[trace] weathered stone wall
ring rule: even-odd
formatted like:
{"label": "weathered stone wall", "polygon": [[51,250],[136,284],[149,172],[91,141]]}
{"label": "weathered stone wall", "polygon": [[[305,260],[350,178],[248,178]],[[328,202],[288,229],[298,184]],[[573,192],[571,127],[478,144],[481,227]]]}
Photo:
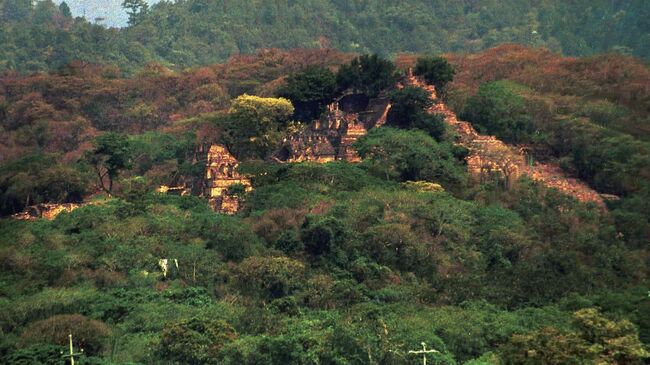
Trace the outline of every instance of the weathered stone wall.
{"label": "weathered stone wall", "polygon": [[239,208],[239,199],[228,194],[228,189],[234,185],[240,184],[243,185],[246,191],[251,191],[252,187],[250,180],[237,172],[236,170],[239,165],[239,161],[224,147],[219,145],[212,145],[209,150],[207,155],[206,176],[206,185],[205,194],[209,199],[211,207],[216,211],[228,214],[234,214]]}
{"label": "weathered stone wall", "polygon": [[346,127],[341,136],[337,157],[337,159],[355,163],[362,161],[357,152],[353,147],[353,144],[360,138],[367,134],[367,130],[357,118],[355,118],[346,122]]}
{"label": "weathered stone wall", "polygon": [[559,167],[553,164],[530,163],[530,157],[524,149],[508,145],[493,136],[480,135],[469,122],[459,121],[455,113],[448,108],[437,96],[435,88],[409,73],[402,84],[419,87],[427,90],[436,102],[430,109],[429,113],[443,114],[447,123],[453,128],[457,135],[456,143],[469,149],[469,154],[466,159],[469,174],[475,181],[484,182],[494,179],[503,179],[507,188],[518,178],[524,174],[548,187],[557,189],[583,202],[593,202],[602,207],[605,207],[603,197],[583,182],[573,178],[567,177]]}
{"label": "weathered stone wall", "polygon": [[[302,131],[286,138],[283,144],[274,156],[275,160],[281,162],[300,162],[309,161],[323,163],[340,160],[356,163],[360,162],[360,158],[352,146],[358,139],[367,134],[368,129],[379,126],[384,124],[391,105],[387,97],[374,99],[368,101],[358,96],[348,96],[341,99],[346,103],[346,111],[342,110],[338,101],[329,105],[326,113],[318,120],[313,121]],[[361,105],[367,106],[366,110],[358,111]]]}
{"label": "weathered stone wall", "polygon": [[64,212],[71,212],[85,204],[81,204],[68,203],[64,204],[39,204],[29,207],[23,212],[11,216],[15,219],[22,220],[32,220],[42,218],[49,220],[53,220],[60,214]]}

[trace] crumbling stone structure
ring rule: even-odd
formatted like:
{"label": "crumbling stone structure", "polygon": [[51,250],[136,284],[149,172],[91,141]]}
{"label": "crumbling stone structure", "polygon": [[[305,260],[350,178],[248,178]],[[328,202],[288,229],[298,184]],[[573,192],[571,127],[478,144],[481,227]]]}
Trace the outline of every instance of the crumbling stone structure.
{"label": "crumbling stone structure", "polygon": [[455,113],[448,108],[437,96],[435,88],[416,77],[410,71],[402,84],[423,88],[430,93],[432,100],[436,101],[429,111],[430,113],[443,114],[446,122],[451,126],[456,133],[456,143],[467,148],[469,152],[466,161],[470,175],[476,182],[483,182],[501,180],[507,188],[522,175],[526,174],[532,179],[552,188],[556,189],[583,202],[593,202],[600,206],[605,207],[603,196],[581,181],[573,178],[567,177],[559,167],[553,164],[531,163],[531,157],[526,149],[518,148],[507,145],[493,136],[480,135],[469,122],[459,121]]}
{"label": "crumbling stone structure", "polygon": [[252,186],[250,180],[236,171],[239,161],[224,147],[220,145],[212,145],[208,151],[206,171],[206,185],[205,194],[209,199],[210,206],[216,211],[228,214],[233,214],[239,210],[239,197],[229,192],[230,188],[238,184],[242,185],[247,192],[252,190]]}
{"label": "crumbling stone structure", "polygon": [[324,134],[322,130],[317,129],[318,126],[310,125],[306,130],[295,135],[292,135],[285,139],[280,149],[275,154],[273,158],[279,162],[297,162],[312,161],[321,163],[325,163],[335,161],[337,157],[337,153],[329,138]]}
{"label": "crumbling stone structure", "polygon": [[29,207],[24,211],[20,213],[12,215],[13,219],[22,220],[33,220],[37,219],[42,218],[49,220],[55,219],[58,215],[64,212],[71,212],[80,207],[84,204],[65,203],[67,204],[39,204]]}
{"label": "crumbling stone structure", "polygon": [[490,181],[502,181],[505,187],[509,188],[520,175],[522,171],[520,167],[524,165],[525,161],[523,156],[514,152],[511,148],[501,141],[492,136],[480,136],[469,143],[469,147],[470,153],[466,159],[468,170],[472,178],[482,183]]}
{"label": "crumbling stone structure", "polygon": [[279,162],[298,162],[311,161],[321,163],[336,161],[360,162],[360,158],[352,145],[360,138],[365,135],[370,128],[385,124],[390,104],[387,97],[382,97],[370,100],[364,94],[351,94],[343,97],[328,106],[326,113],[319,119],[311,122],[304,130],[287,137],[282,145],[272,158]]}
{"label": "crumbling stone structure", "polygon": [[190,189],[184,185],[177,186],[173,186],[161,185],[157,190],[157,192],[164,194],[174,195],[181,196],[188,196],[192,194],[191,189]]}
{"label": "crumbling stone structure", "polygon": [[353,145],[357,140],[367,134],[367,131],[364,125],[359,121],[357,116],[352,116],[352,118],[346,118],[346,128],[342,131],[338,148],[338,159],[355,163],[362,161],[358,154]]}

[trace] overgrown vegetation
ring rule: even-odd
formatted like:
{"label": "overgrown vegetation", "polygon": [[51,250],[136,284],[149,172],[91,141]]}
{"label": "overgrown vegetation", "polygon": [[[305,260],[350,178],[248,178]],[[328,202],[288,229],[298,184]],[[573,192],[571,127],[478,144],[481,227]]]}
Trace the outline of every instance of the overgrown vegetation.
{"label": "overgrown vegetation", "polygon": [[[629,244],[639,247],[650,241],[650,210],[646,203],[650,197],[650,151],[648,121],[648,97],[642,90],[644,81],[650,78],[648,67],[630,58],[603,56],[580,60],[560,59],[545,50],[532,50],[514,46],[507,46],[455,61],[465,64],[466,68],[450,87],[450,101],[466,120],[471,121],[478,129],[512,143],[527,145],[538,160],[559,160],[562,167],[570,174],[586,181],[600,192],[618,195],[623,199],[611,203],[612,214],[619,223],[616,227]],[[489,76],[480,71],[486,68],[492,70]],[[474,75],[486,75],[481,78]]]}
{"label": "overgrown vegetation", "polygon": [[[621,187],[622,201],[611,203],[608,212],[523,179],[507,190],[495,185],[469,185],[462,152],[441,118],[424,112],[432,105],[424,90],[414,88],[392,89],[403,70],[379,56],[354,57],[327,51],[275,51],[181,73],[154,66],[132,79],[121,79],[102,66],[94,72],[71,66],[66,74],[7,76],[2,81],[2,164],[0,168],[0,195],[3,215],[16,212],[33,203],[75,201],[104,188],[113,194],[94,196],[94,203],[47,221],[0,220],[0,354],[3,364],[57,364],[69,331],[86,354],[78,362],[92,364],[412,364],[422,360],[407,351],[420,349],[422,342],[439,352],[429,355],[429,362],[444,364],[644,363],[648,358],[650,303],[647,292],[648,254],[647,179],[643,139],[621,133],[618,119],[612,117],[610,127],[560,118],[560,109],[534,109],[556,96],[564,101],[589,97],[593,119],[606,120],[610,104],[635,112],[626,95],[615,103],[610,85],[586,72],[576,79],[595,89],[571,93],[571,79],[543,77],[554,85],[529,83],[531,67],[501,63],[490,51],[462,62],[450,57],[458,76],[448,87],[447,99],[486,131],[520,143],[552,147],[546,158],[564,157],[567,170],[575,169],[597,188]],[[387,125],[372,129],[354,144],[363,162],[269,164],[268,155],[287,133],[301,129],[295,102],[314,103],[316,113],[338,93],[351,91],[392,98]],[[158,184],[182,184],[200,193],[206,147],[213,142],[225,143],[243,161],[240,170],[250,176],[254,191],[232,190],[243,197],[241,211],[232,217],[213,213],[201,197],[164,195],[153,191]],[[494,63],[490,75],[509,75],[488,80],[467,77],[475,57],[480,65]],[[599,68],[600,59],[557,61],[569,68]],[[633,62],[627,71],[647,80],[647,67]],[[539,57],[538,50],[518,49],[519,57]],[[589,170],[578,167],[581,160],[610,170]],[[578,104],[565,103],[562,112],[573,113]],[[158,263],[162,258],[170,261],[165,272]],[[591,160],[599,150],[608,158]],[[640,90],[634,100],[646,100]]]}

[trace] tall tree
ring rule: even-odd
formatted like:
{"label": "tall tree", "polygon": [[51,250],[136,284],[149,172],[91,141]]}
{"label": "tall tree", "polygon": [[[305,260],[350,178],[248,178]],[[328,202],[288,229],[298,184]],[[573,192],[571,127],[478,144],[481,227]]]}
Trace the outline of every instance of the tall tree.
{"label": "tall tree", "polygon": [[279,95],[292,101],[296,109],[295,119],[308,121],[318,117],[323,110],[325,106],[331,102],[336,88],[336,75],[326,68],[317,66],[310,66],[301,72],[293,74],[287,77],[286,83],[278,92]]}
{"label": "tall tree", "polygon": [[149,9],[146,0],[123,0],[122,7],[126,9],[129,17],[128,23],[131,26],[139,24],[144,18],[147,14]]}
{"label": "tall tree", "polygon": [[34,16],[33,20],[35,23],[40,25],[49,24],[57,13],[58,12],[57,7],[51,0],[45,0],[37,3],[34,9]]}
{"label": "tall tree", "polygon": [[493,134],[506,141],[516,143],[526,142],[531,136],[533,128],[530,116],[527,114],[524,99],[516,93],[515,89],[516,85],[510,82],[498,81],[484,84],[480,86],[477,94],[469,99],[461,116],[460,117],[473,123],[481,132]]}
{"label": "tall tree", "polygon": [[63,16],[70,18],[72,17],[72,14],[70,9],[68,5],[64,0],[59,6],[59,10]]}
{"label": "tall tree", "polygon": [[87,153],[86,158],[94,167],[100,188],[111,195],[115,179],[118,177],[120,171],[129,168],[132,163],[132,149],[129,141],[127,137],[123,135],[115,133],[106,133],[96,138],[93,142],[93,149]]}
{"label": "tall tree", "polygon": [[433,115],[428,113],[427,109],[433,105],[433,101],[428,93],[423,89],[416,87],[406,87],[392,93],[391,98],[392,106],[387,117],[387,124],[400,128],[406,129],[417,128],[425,131],[437,140],[441,141],[445,132],[444,116],[440,114]]}
{"label": "tall tree", "polygon": [[226,123],[226,127],[230,138],[226,141],[229,148],[238,158],[264,158],[277,146],[281,139],[281,130],[287,126],[294,112],[294,108],[289,100],[282,98],[264,98],[244,94],[233,101]]}
{"label": "tall tree", "polygon": [[441,183],[447,189],[450,185],[461,185],[464,180],[464,169],[453,155],[451,145],[444,143],[438,143],[432,138],[420,130],[400,130],[388,127],[374,128],[365,136],[359,139],[354,145],[369,171],[379,177],[395,181],[416,181],[420,180]]}
{"label": "tall tree", "polygon": [[344,91],[350,89],[357,92],[362,92],[371,97],[377,96],[380,92],[393,85],[397,78],[395,72],[396,68],[393,62],[382,58],[375,54],[373,55],[363,55],[354,59],[350,64],[341,66],[337,75],[337,83],[340,91]]}
{"label": "tall tree", "polygon": [[455,69],[445,58],[439,57],[424,57],[418,59],[414,70],[414,74],[423,76],[427,83],[434,85],[439,93],[443,93],[446,85],[453,80],[455,73]]}

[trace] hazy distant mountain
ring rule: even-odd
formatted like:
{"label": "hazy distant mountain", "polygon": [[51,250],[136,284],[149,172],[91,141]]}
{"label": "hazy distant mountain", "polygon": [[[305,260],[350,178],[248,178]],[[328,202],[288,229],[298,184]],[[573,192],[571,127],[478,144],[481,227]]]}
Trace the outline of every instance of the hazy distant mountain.
{"label": "hazy distant mountain", "polygon": [[[91,22],[97,21],[110,27],[121,27],[126,26],[128,17],[121,5],[124,0],[65,0],[71,9],[74,16],[84,16]],[[148,0],[148,4],[154,4],[161,0]],[[63,0],[57,0],[56,3],[61,3]]]}

